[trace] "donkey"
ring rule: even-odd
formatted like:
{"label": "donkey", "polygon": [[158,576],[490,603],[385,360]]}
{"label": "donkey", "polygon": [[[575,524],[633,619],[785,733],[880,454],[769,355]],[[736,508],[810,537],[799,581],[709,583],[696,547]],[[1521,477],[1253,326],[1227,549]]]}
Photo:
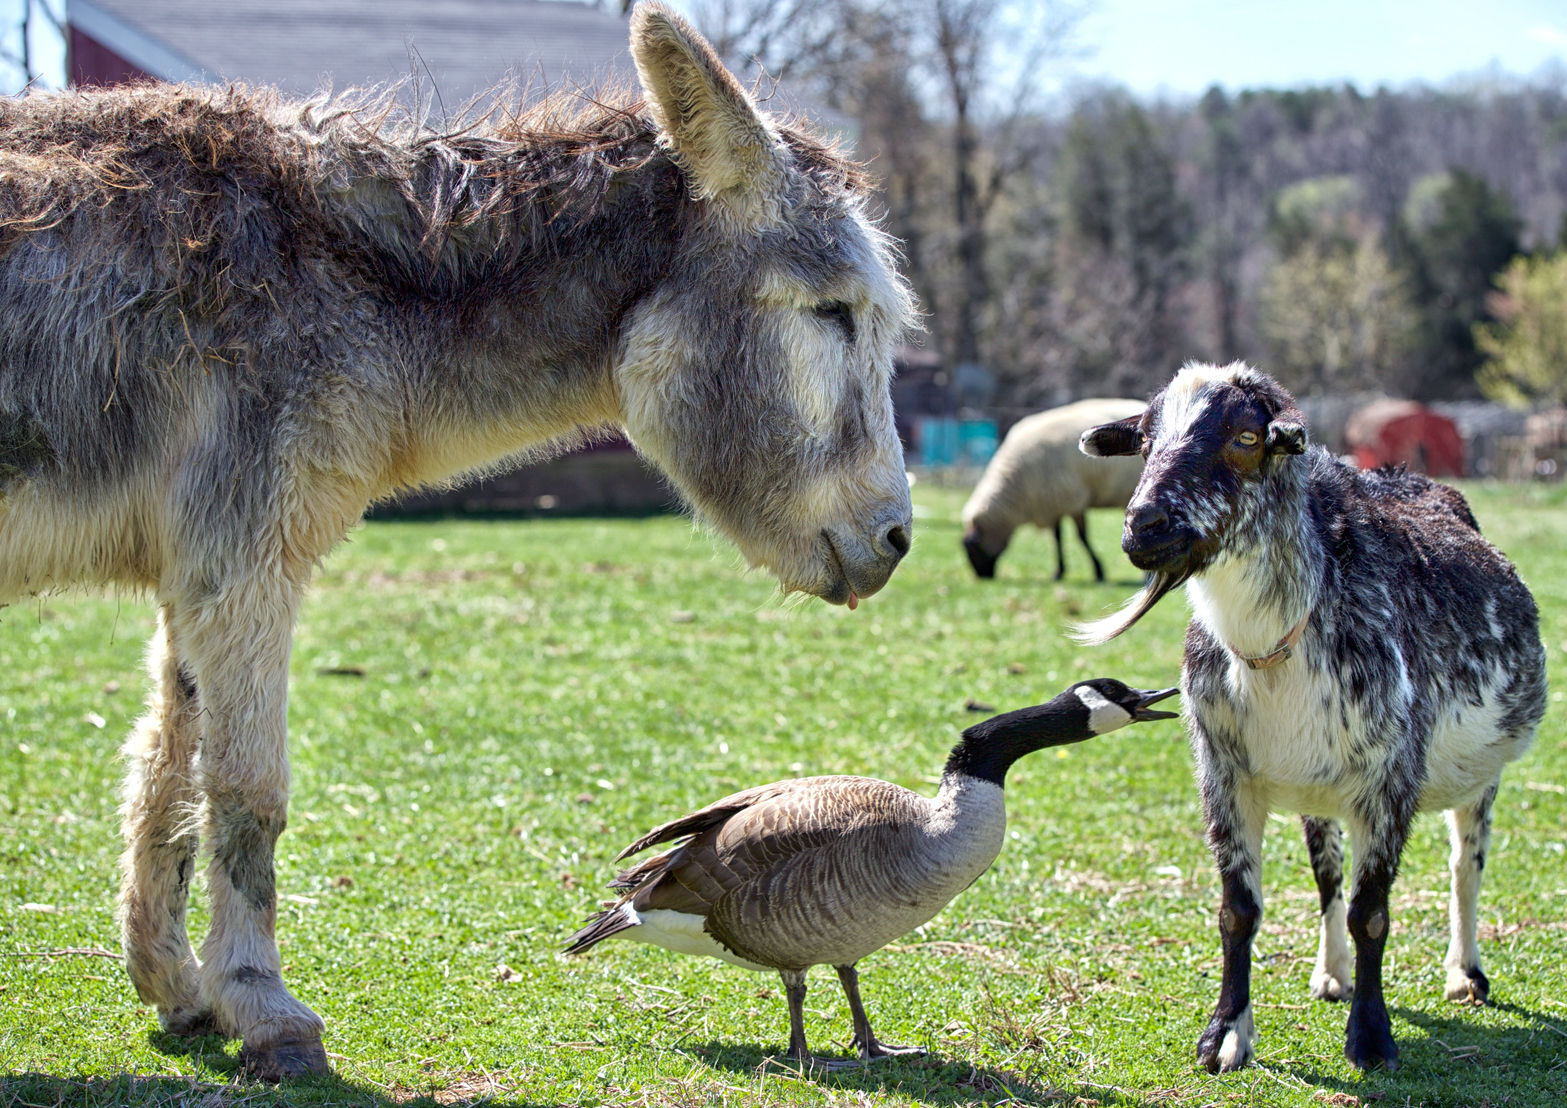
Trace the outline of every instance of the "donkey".
{"label": "donkey", "polygon": [[[1322,999],[1351,1000],[1344,1054],[1358,1067],[1396,1066],[1397,1052],[1383,995],[1381,965],[1389,925],[1388,894],[1416,811],[1447,810],[1451,844],[1450,942],[1445,960],[1447,998],[1484,1004],[1491,989],[1476,948],[1477,901],[1500,773],[1529,748],[1546,704],[1545,659],[1535,601],[1507,559],[1483,538],[1460,492],[1398,469],[1359,473],[1320,448],[1308,450],[1306,425],[1292,397],[1270,377],[1239,364],[1224,367],[1189,365],[1139,415],[1084,432],[1083,452],[1101,456],[1142,454],[1146,468],[1126,514],[1122,547],[1151,580],[1125,610],[1083,630],[1088,641],[1105,641],[1129,627],[1168,591],[1186,581],[1194,614],[1186,636],[1182,690],[1208,833],[1223,885],[1219,921],[1224,969],[1217,1006],[1198,1044],[1199,1059],[1210,1071],[1238,1069],[1254,1054],[1249,952],[1262,915],[1260,848],[1267,813],[1276,808],[1300,812],[1323,913],[1311,994]],[[1348,824],[1354,847],[1350,900],[1343,899],[1340,819]],[[1352,966],[1345,929],[1356,945]]]}
{"label": "donkey", "polygon": [[[149,591],[158,604],[148,708],[129,741],[119,919],[129,977],[169,1033],[238,1036],[244,1066],[267,1080],[327,1069],[322,1020],[284,986],[275,938],[274,846],[286,819],[285,679],[296,608],[315,566],[378,497],[572,443],[600,429],[620,427],[705,519],[789,590],[852,607],[881,588],[911,543],[911,507],[889,394],[893,346],[913,318],[889,240],[867,219],[864,171],[803,128],[765,116],[698,34],[661,4],[642,3],[630,22],[641,95],[561,99],[435,132],[360,93],[292,104],[267,91],[158,86],[40,96],[0,105],[0,602],[72,584],[115,584]],[[203,844],[212,924],[197,958],[185,928],[188,887]]]}

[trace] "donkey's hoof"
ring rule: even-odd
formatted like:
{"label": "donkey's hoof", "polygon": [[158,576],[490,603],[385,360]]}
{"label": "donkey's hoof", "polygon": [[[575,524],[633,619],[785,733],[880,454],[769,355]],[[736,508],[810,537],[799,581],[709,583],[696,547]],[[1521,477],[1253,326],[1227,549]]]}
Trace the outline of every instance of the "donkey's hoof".
{"label": "donkey's hoof", "polygon": [[159,1012],[159,1020],[164,1032],[179,1037],[197,1037],[213,1035],[226,1035],[226,1030],[211,1010],[194,1008],[182,1008],[165,1013]]}
{"label": "donkey's hoof", "polygon": [[242,1047],[238,1059],[243,1069],[259,1080],[273,1082],[315,1074],[325,1074],[331,1071],[320,1037],[280,1041],[263,1048]]}

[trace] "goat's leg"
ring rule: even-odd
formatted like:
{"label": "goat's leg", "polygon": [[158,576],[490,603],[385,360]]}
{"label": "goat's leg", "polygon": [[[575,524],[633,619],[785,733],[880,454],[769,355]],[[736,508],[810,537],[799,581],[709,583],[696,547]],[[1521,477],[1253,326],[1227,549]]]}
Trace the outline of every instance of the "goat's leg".
{"label": "goat's leg", "polygon": [[1231,1071],[1242,1067],[1253,1057],[1255,1032],[1250,996],[1251,946],[1261,920],[1260,851],[1267,804],[1255,792],[1231,779],[1221,782],[1217,773],[1203,785],[1209,840],[1219,868],[1222,890],[1219,924],[1222,949],[1222,975],[1219,998],[1208,1026],[1198,1041],[1198,1059],[1210,1072]]}
{"label": "goat's leg", "polygon": [[1308,816],[1302,816],[1302,827],[1318,891],[1321,915],[1319,945],[1310,985],[1310,996],[1333,1001],[1348,1000],[1353,993],[1353,960],[1346,929],[1347,907],[1342,888],[1342,836],[1339,824],[1334,820]]}
{"label": "goat's leg", "polygon": [[198,770],[206,800],[203,836],[212,853],[207,869],[211,925],[202,949],[201,995],[223,1028],[244,1039],[240,1060],[256,1076],[271,1081],[328,1068],[322,1043],[323,1021],[284,987],[276,942],[275,843],[285,826],[289,775],[285,740],[287,667],[297,588],[263,566],[193,594],[198,598],[174,606],[178,638],[195,675],[202,702],[203,746]]}
{"label": "goat's leg", "polygon": [[[1380,813],[1375,819],[1357,819],[1350,830],[1353,843],[1353,881],[1346,922],[1355,944],[1355,983],[1346,1032],[1345,1057],[1362,1070],[1380,1066],[1396,1070],[1398,1051],[1393,1036],[1383,993],[1382,972],[1383,955],[1390,922],[1388,908],[1389,894],[1411,818],[1409,814]],[[1382,796],[1396,795],[1392,789]]]}
{"label": "goat's leg", "polygon": [[1446,815],[1450,833],[1451,855],[1450,943],[1444,961],[1446,973],[1446,998],[1481,1005],[1488,1001],[1489,981],[1480,964],[1477,942],[1477,904],[1489,844],[1492,806],[1500,781],[1493,783],[1479,799],[1469,806],[1448,811]]}
{"label": "goat's leg", "polygon": [[198,963],[185,927],[188,892],[198,845],[197,822],[200,798],[193,774],[200,734],[198,691],[189,670],[182,666],[167,608],[162,609],[147,660],[153,683],[146,710],[124,748],[129,767],[122,808],[122,831],[127,845],[121,860],[122,880],[118,914],[128,973],[140,999],[156,1007],[161,1025],[172,1034],[201,1034],[218,1030],[198,991]]}
{"label": "goat's leg", "polygon": [[1078,512],[1073,518],[1081,543],[1093,566],[1096,581],[1103,582],[1104,576],[1102,565],[1089,544],[1086,528],[1086,512]]}

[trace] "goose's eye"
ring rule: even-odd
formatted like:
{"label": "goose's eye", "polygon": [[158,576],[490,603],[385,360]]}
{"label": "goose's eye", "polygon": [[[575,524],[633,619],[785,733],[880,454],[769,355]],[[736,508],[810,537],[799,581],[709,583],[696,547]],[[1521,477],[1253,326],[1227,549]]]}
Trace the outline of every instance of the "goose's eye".
{"label": "goose's eye", "polygon": [[1243,431],[1237,435],[1235,440],[1238,445],[1249,448],[1257,445],[1260,440],[1259,436],[1256,432],[1250,431]]}
{"label": "goose's eye", "polygon": [[845,342],[851,344],[855,341],[856,331],[854,319],[850,306],[841,301],[824,301],[813,306],[812,312],[817,318],[834,326],[839,330]]}

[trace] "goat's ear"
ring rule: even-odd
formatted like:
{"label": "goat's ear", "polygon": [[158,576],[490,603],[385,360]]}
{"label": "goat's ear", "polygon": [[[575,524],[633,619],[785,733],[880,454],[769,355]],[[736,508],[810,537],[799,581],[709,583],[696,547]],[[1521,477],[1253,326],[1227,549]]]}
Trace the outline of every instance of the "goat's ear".
{"label": "goat's ear", "polygon": [[1081,452],[1088,456],[1103,457],[1134,455],[1141,452],[1143,437],[1141,426],[1142,414],[1090,428],[1081,434],[1079,445]]}
{"label": "goat's ear", "polygon": [[1266,436],[1266,450],[1271,455],[1300,455],[1307,449],[1308,435],[1304,423],[1291,419],[1280,419],[1269,423]]}
{"label": "goat's ear", "polygon": [[663,144],[688,176],[694,196],[726,204],[743,223],[754,225],[776,217],[785,177],[779,137],[759,112],[755,104],[699,33],[664,5],[646,0],[635,7],[631,20],[631,49],[639,78]]}

